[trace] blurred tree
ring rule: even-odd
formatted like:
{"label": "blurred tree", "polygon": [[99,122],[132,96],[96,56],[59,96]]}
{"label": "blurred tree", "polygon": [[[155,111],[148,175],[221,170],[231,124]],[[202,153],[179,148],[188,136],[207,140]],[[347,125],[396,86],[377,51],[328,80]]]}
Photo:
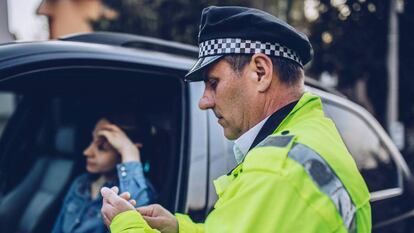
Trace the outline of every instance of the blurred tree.
{"label": "blurred tree", "polygon": [[317,0],[316,6],[319,16],[313,23],[311,27],[312,32],[310,38],[315,50],[315,56],[310,70],[310,74],[318,78],[322,72],[327,71],[337,76],[339,80],[338,84],[338,88],[353,99],[366,107],[378,117],[381,122],[384,122],[385,116],[385,110],[387,77],[386,62],[389,1],[377,0]]}
{"label": "blurred tree", "polygon": [[286,21],[290,24],[302,30],[307,30],[308,23],[305,18],[304,13],[304,0],[257,0],[255,1],[250,1],[253,7],[264,10]]}
{"label": "blurred tree", "polygon": [[96,22],[93,22],[94,29],[98,31],[113,31],[129,33],[155,37],[170,40],[193,44],[196,44],[200,14],[203,8],[208,6],[215,5],[223,6],[228,5],[235,5],[260,8],[275,15],[304,30],[308,27],[307,22],[304,17],[303,10],[303,0],[202,0],[198,1],[184,0],[103,0],[104,5],[111,9],[119,12],[117,19],[113,20],[106,18],[102,18]]}
{"label": "blurred tree", "polygon": [[207,6],[214,5],[229,5],[252,6],[251,1],[245,0],[203,0],[199,1],[183,0],[103,0],[103,3],[110,8],[120,12],[119,17],[115,20],[109,20],[104,18],[94,23],[94,29],[98,30],[123,32],[155,37],[170,40],[193,44],[197,44],[198,25],[202,9]]}
{"label": "blurred tree", "polygon": [[414,28],[414,1],[406,1],[405,3],[404,12],[399,16],[400,22],[400,79],[400,108],[401,112],[400,114],[401,120],[405,122],[409,126],[414,127],[414,98],[412,94],[414,87],[414,45],[413,34],[411,30]]}
{"label": "blurred tree", "polygon": [[411,167],[414,168],[414,99],[413,95],[414,85],[414,43],[412,31],[411,31],[414,27],[414,1],[406,0],[405,3],[404,12],[399,16],[400,24],[400,50],[399,48],[400,56],[400,97],[399,95],[400,103],[399,107],[400,111],[400,120],[406,125],[406,147],[403,154],[406,156]]}
{"label": "blurred tree", "polygon": [[[370,111],[383,123],[385,119],[387,82],[386,58],[388,25],[389,1],[377,0],[258,0],[202,0],[198,1],[184,0],[102,0],[107,7],[119,12],[117,20],[103,18],[94,23],[94,30],[123,32],[142,35],[193,44],[197,43],[198,24],[201,10],[205,7],[211,5],[234,5],[255,7],[269,12],[283,19],[308,34],[315,50],[314,59],[307,73],[316,78],[326,71],[338,77],[338,89],[354,100],[365,106]],[[413,10],[408,10],[401,17],[401,44],[409,44],[410,50],[401,49],[401,92],[409,93],[409,87],[414,88],[414,81],[409,75],[414,67],[412,56],[409,51],[413,51],[414,43],[410,37],[408,28],[413,27]],[[410,109],[408,114],[406,110],[401,116],[409,120],[414,114],[414,98],[408,99],[401,95],[401,111]],[[313,6],[313,16],[305,18],[306,13],[311,11]],[[412,8],[413,3],[406,0],[407,8]]]}

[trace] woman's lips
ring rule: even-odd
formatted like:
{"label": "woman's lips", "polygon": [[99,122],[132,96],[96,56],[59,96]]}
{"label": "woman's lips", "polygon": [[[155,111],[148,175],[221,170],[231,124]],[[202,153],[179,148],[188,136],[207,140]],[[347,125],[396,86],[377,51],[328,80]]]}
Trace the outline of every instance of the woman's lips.
{"label": "woman's lips", "polygon": [[88,166],[92,166],[96,164],[95,163],[91,161],[87,160],[87,164]]}

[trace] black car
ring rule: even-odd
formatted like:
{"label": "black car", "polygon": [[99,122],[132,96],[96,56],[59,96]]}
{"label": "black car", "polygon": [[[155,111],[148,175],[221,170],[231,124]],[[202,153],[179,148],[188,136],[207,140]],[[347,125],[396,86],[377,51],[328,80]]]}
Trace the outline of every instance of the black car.
{"label": "black car", "polygon": [[[93,33],[70,36],[57,41],[16,43],[0,45],[0,96],[10,96],[15,103],[0,138],[0,232],[48,232],[52,227],[69,184],[76,176],[85,171],[85,163],[82,152],[90,140],[94,113],[110,106],[127,105],[137,114],[145,115],[151,127],[152,152],[142,158],[148,176],[159,194],[157,202],[174,212],[184,212],[190,214],[194,220],[203,221],[217,199],[211,181],[229,171],[235,164],[231,142],[225,139],[212,111],[200,111],[197,104],[203,90],[203,83],[185,83],[182,77],[195,61],[198,51],[196,47],[157,39],[114,33]],[[414,232],[413,219],[414,213],[412,176],[410,170],[402,156],[378,122],[365,110],[334,91],[323,88],[309,78],[306,82],[308,90],[321,96],[326,114],[334,120],[349,150],[353,155],[371,193],[374,232]]]}

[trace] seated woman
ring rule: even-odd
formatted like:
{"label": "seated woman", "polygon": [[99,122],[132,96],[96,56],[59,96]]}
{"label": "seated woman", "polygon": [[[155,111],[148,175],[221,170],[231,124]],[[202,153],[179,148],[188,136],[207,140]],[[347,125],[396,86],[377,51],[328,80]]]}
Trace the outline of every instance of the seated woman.
{"label": "seated woman", "polygon": [[104,186],[109,187],[116,186],[120,187],[120,192],[129,192],[132,199],[136,200],[138,206],[147,205],[152,201],[154,193],[151,186],[145,179],[141,162],[141,149],[143,140],[149,133],[144,124],[139,124],[135,118],[127,115],[109,115],[98,120],[92,133],[93,139],[89,146],[83,151],[86,158],[86,167],[87,173],[81,175],[74,180],[69,191],[65,197],[63,206],[52,231],[53,233],[68,232],[78,232],[99,233],[108,231],[103,222],[100,211],[102,204],[102,197],[99,191]]}

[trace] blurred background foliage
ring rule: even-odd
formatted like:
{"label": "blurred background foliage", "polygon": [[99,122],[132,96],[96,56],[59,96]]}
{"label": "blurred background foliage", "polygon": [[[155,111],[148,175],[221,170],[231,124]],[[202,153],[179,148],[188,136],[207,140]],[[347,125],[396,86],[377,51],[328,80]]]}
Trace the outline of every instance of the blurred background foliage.
{"label": "blurred background foliage", "polygon": [[[183,0],[103,0],[104,5],[109,8],[122,13],[114,20],[103,18],[93,23],[94,30],[123,32],[155,37],[187,43],[196,45],[200,14],[203,8],[210,5],[235,5],[253,7],[267,11],[288,22],[308,35],[314,48],[314,59],[311,64],[306,67],[308,76],[326,83],[337,89],[354,101],[359,103],[371,112],[385,127],[386,115],[386,106],[388,86],[387,59],[390,1],[378,0],[240,0],[203,0],[199,1]],[[403,122],[409,132],[411,128],[414,136],[414,97],[411,93],[414,88],[414,40],[411,32],[414,27],[414,3],[410,0],[401,1],[405,10],[399,14],[399,80],[399,120]],[[414,143],[411,147],[414,153]]]}
{"label": "blurred background foliage", "polygon": [[[324,72],[334,79],[335,86],[353,100],[360,103],[378,118],[383,124],[385,120],[387,82],[386,57],[389,7],[389,1],[377,0],[258,0],[203,0],[199,1],[183,0],[103,0],[104,5],[109,8],[122,13],[114,20],[103,18],[93,23],[95,31],[116,31],[149,36],[197,45],[198,24],[201,11],[204,7],[211,5],[234,5],[254,7],[267,11],[283,19],[308,34],[315,51],[314,61],[308,68],[307,75],[319,80]],[[401,21],[400,26],[401,70],[401,119],[409,122],[414,114],[414,98],[406,99],[404,93],[414,88],[414,82],[411,77],[414,72],[412,54],[407,51],[413,51],[414,43],[410,36],[409,28],[413,28],[414,14],[412,1],[405,1],[405,11],[400,15]]]}

